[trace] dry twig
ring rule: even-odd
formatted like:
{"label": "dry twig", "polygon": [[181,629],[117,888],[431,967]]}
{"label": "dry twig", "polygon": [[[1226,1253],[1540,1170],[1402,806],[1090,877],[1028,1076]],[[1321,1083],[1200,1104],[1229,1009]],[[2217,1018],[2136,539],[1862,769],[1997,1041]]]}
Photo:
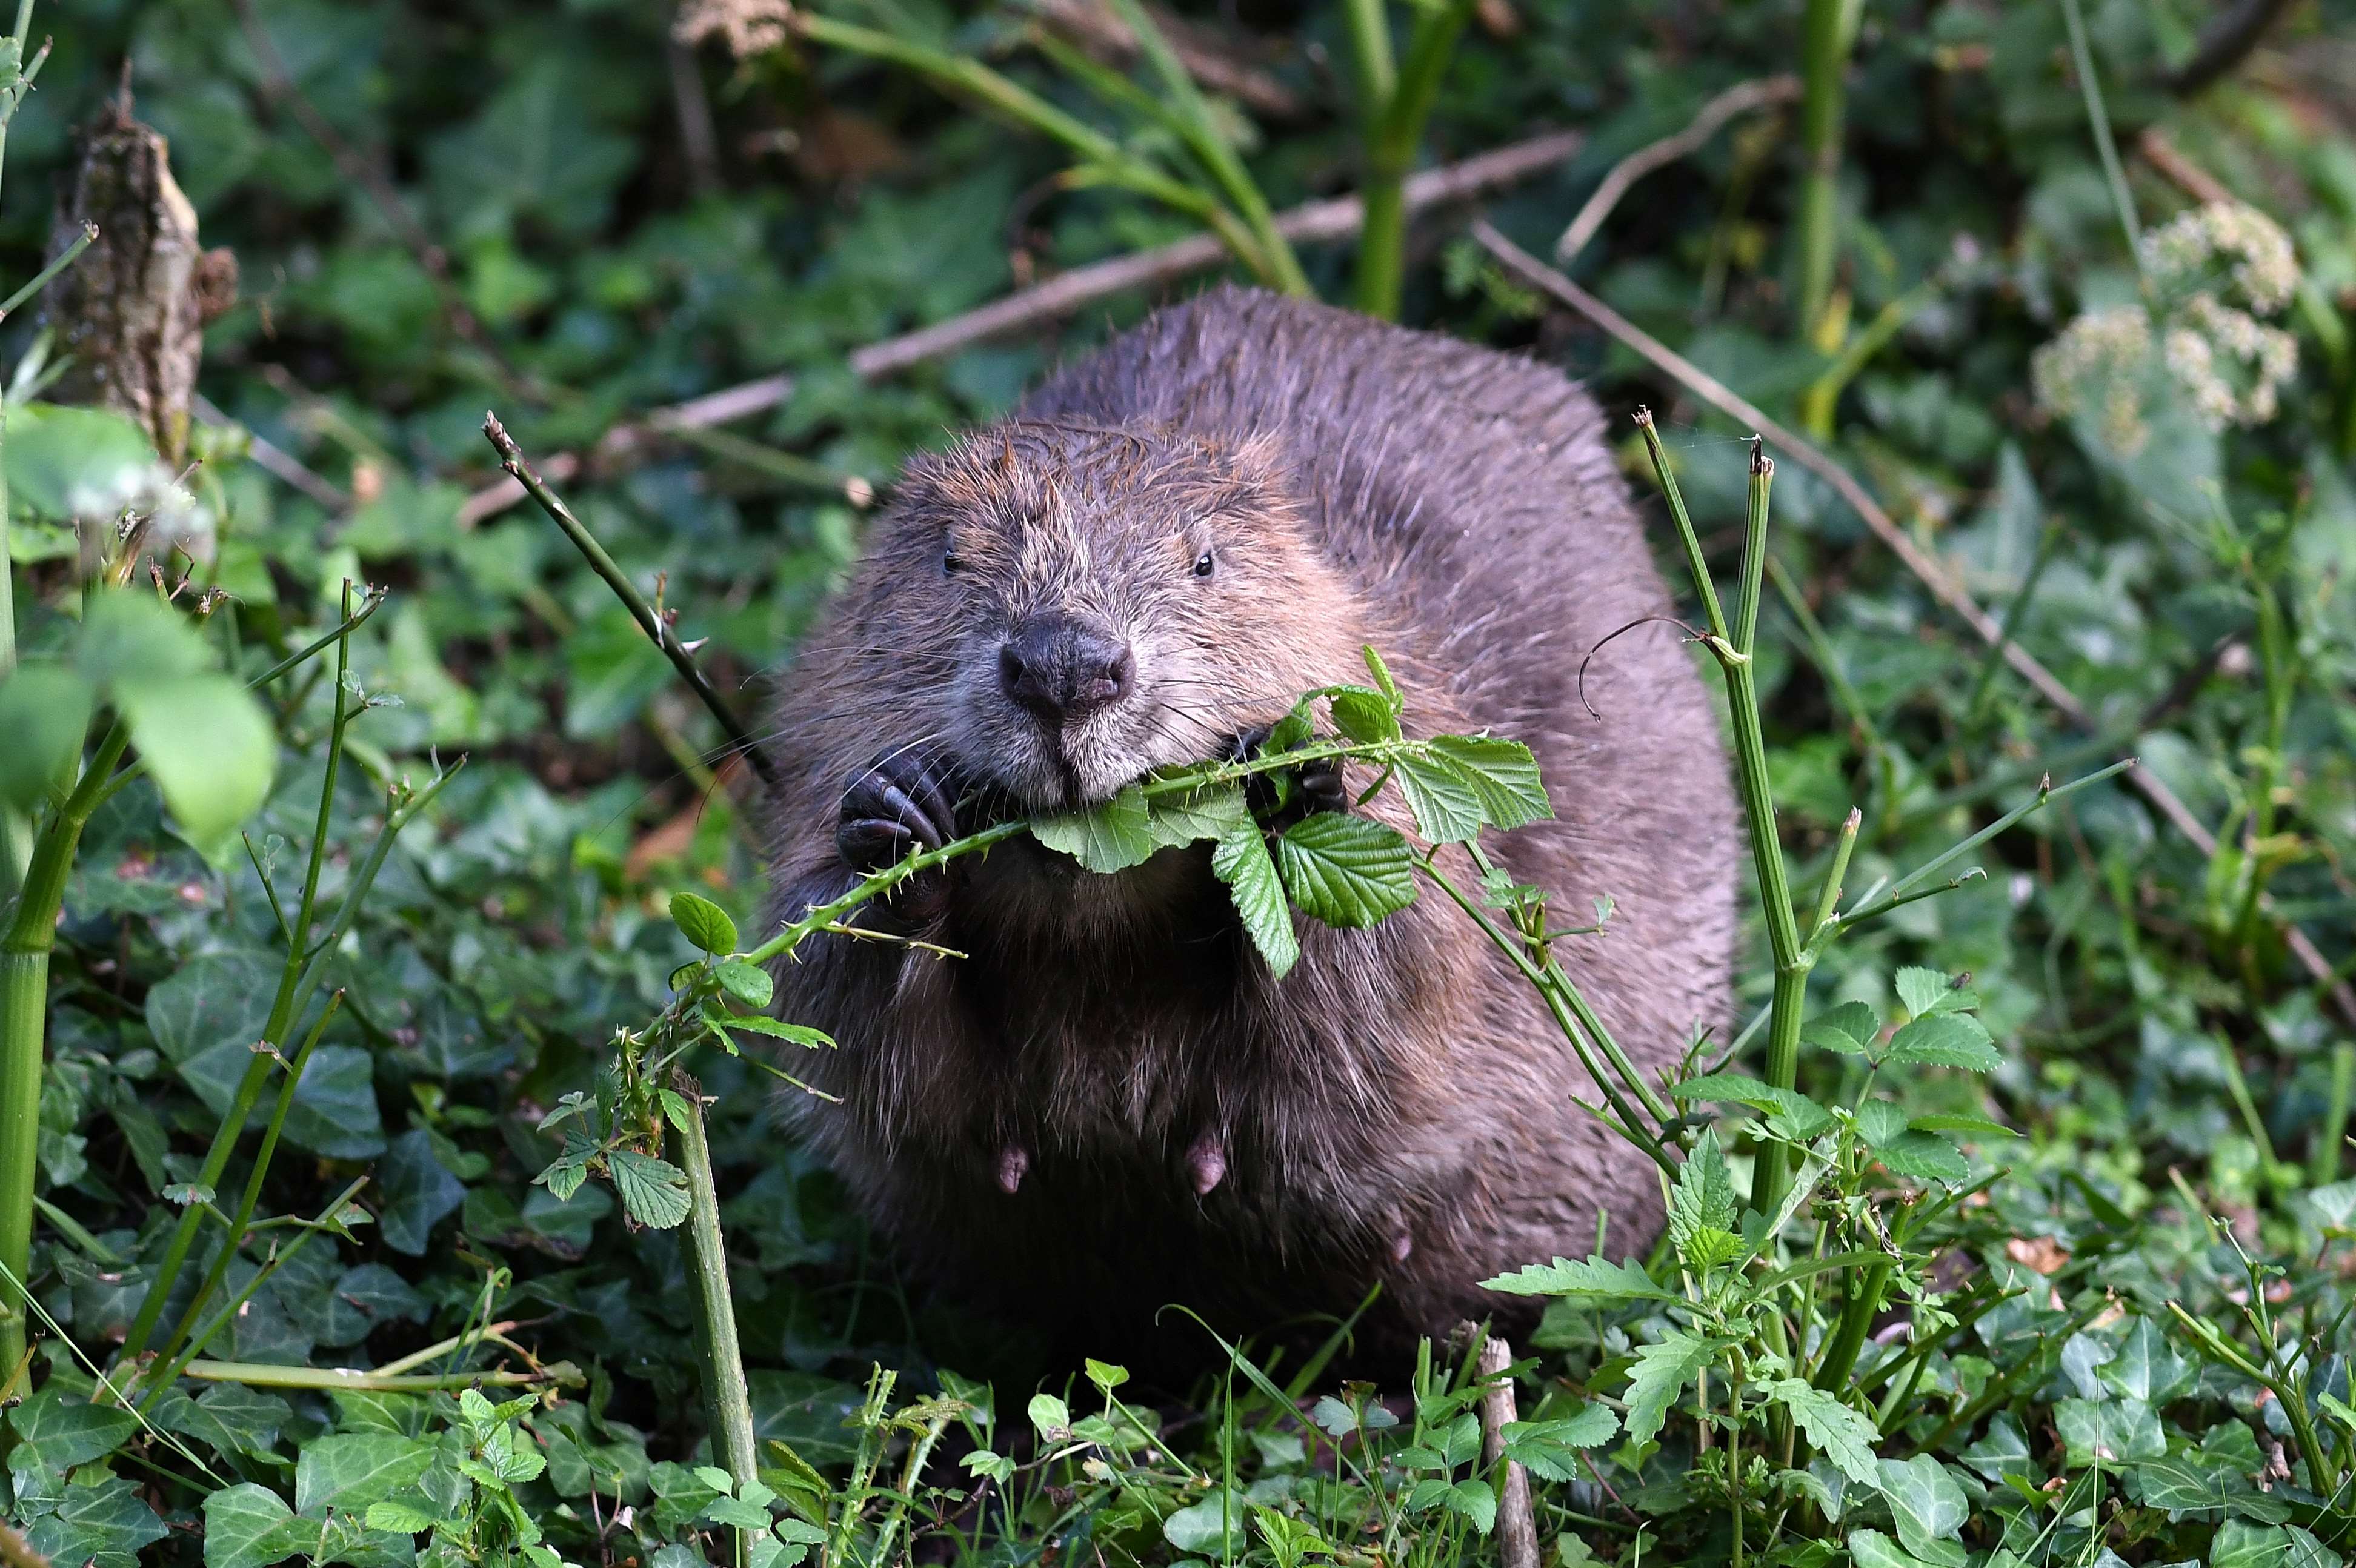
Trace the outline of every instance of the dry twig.
{"label": "dry twig", "polygon": [[1565,229],[1553,251],[1558,264],[1568,264],[1584,247],[1634,182],[1661,166],[1690,155],[1707,143],[1730,119],[1759,109],[1798,100],[1801,91],[1800,78],[1788,73],[1739,84],[1707,101],[1685,129],[1642,147],[1617,162]]}

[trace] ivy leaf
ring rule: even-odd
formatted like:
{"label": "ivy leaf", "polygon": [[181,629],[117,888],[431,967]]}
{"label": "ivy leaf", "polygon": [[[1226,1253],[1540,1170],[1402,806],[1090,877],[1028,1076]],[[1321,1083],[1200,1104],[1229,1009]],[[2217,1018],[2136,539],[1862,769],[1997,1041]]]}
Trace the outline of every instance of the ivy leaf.
{"label": "ivy leaf", "polygon": [[1644,1345],[1636,1351],[1626,1400],[1625,1431],[1631,1443],[1650,1443],[1663,1428],[1667,1410],[1685,1386],[1714,1360],[1719,1342],[1677,1328],[1660,1340]]}
{"label": "ivy leaf", "polygon": [[1108,874],[1140,865],[1162,847],[1151,829],[1150,809],[1142,787],[1130,784],[1106,802],[1085,809],[1032,820],[1030,833],[1041,843],[1073,859],[1093,873]]}
{"label": "ivy leaf", "polygon": [[1533,754],[1520,742],[1487,737],[1440,736],[1430,741],[1431,751],[1453,768],[1477,796],[1486,826],[1506,830],[1554,816]]}
{"label": "ivy leaf", "polygon": [[1414,900],[1412,854],[1404,837],[1387,825],[1337,811],[1308,816],[1280,837],[1276,848],[1277,861],[1285,887],[1303,912],[1332,926],[1354,929],[1370,926]]}
{"label": "ivy leaf", "polygon": [[1882,1059],[1889,1063],[1915,1063],[1954,1067],[1982,1073],[1997,1070],[2003,1062],[1985,1026],[1967,1014],[1940,1013],[1918,1018],[1901,1029],[1892,1039]]}
{"label": "ivy leaf", "polygon": [[2102,1382],[2126,1398],[2145,1402],[2157,1408],[2188,1391],[2193,1381],[2194,1367],[2176,1350],[2165,1333],[2149,1317],[2136,1317],[2120,1342],[2117,1355],[2099,1368],[2097,1374]]}
{"label": "ivy leaf", "polygon": [[1598,1255],[1580,1262],[1558,1258],[1548,1264],[1533,1265],[1482,1282],[1482,1288],[1510,1294],[1604,1300],[1678,1299],[1675,1294],[1659,1286],[1633,1259],[1615,1264]]}
{"label": "ivy leaf", "polygon": [[71,1395],[53,1382],[7,1413],[6,1420],[18,1440],[6,1457],[9,1469],[20,1471],[44,1467],[60,1473],[109,1454],[138,1429],[139,1422],[132,1411],[112,1405],[100,1405]]}
{"label": "ivy leaf", "polygon": [[1284,888],[1257,825],[1237,828],[1220,839],[1213,855],[1213,872],[1227,885],[1242,924],[1275,977],[1281,979],[1299,962],[1300,951]]}
{"label": "ivy leaf", "polygon": [[710,955],[725,955],[736,952],[739,938],[737,929],[728,915],[717,904],[695,893],[682,891],[670,895],[669,912],[672,921],[693,945]]}
{"label": "ivy leaf", "polygon": [[304,1446],[296,1463],[295,1510],[316,1518],[329,1506],[345,1512],[356,1512],[415,1484],[433,1462],[438,1445],[421,1438],[371,1433],[320,1436]]}
{"label": "ivy leaf", "polygon": [[2111,1465],[2163,1458],[2167,1454],[2167,1441],[2155,1412],[2144,1400],[2132,1398],[2097,1401],[2072,1398],[2059,1400],[2054,1406],[2054,1426],[2062,1438],[2072,1466]]}
{"label": "ivy leaf", "polygon": [[1952,1559],[1954,1568],[1962,1568],[1965,1554],[1954,1540],[1969,1514],[1968,1502],[1961,1487],[1935,1456],[1921,1453],[1904,1461],[1879,1460],[1877,1485],[1890,1505],[1901,1543],[1912,1555],[1936,1563]]}
{"label": "ivy leaf", "polygon": [[297,1550],[287,1528],[294,1517],[292,1509],[275,1492],[249,1481],[215,1491],[204,1499],[203,1561],[206,1568],[261,1568],[282,1561]]}
{"label": "ivy leaf", "polygon": [[1871,1420],[1834,1395],[1797,1378],[1783,1378],[1768,1386],[1768,1397],[1788,1408],[1812,1444],[1852,1481],[1868,1486],[1878,1485],[1879,1474],[1873,1445],[1879,1433]]}
{"label": "ivy leaf", "polygon": [[616,1149],[608,1157],[616,1189],[629,1217],[639,1224],[657,1231],[674,1228],[687,1218],[691,1206],[685,1173],[668,1161],[631,1149]]}
{"label": "ivy leaf", "polygon": [[22,1522],[26,1542],[36,1552],[72,1568],[137,1568],[141,1551],[170,1533],[131,1481],[111,1475],[91,1485],[74,1484],[64,1487],[52,1511]]}

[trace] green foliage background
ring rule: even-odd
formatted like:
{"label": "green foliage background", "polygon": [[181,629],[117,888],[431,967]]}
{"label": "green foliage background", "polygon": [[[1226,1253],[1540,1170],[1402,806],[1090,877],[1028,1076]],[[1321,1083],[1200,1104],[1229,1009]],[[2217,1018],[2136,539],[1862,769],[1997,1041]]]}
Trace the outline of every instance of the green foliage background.
{"label": "green foliage background", "polygon": [[[725,691],[786,660],[853,552],[862,515],[773,454],[884,485],[905,453],[1008,407],[1040,369],[1150,303],[1123,296],[1012,339],[865,386],[845,368],[857,347],[996,299],[1026,279],[1188,234],[1189,221],[1096,189],[1063,190],[1055,150],[903,73],[814,49],[741,63],[670,45],[660,6],[254,1],[77,5],[47,15],[57,51],[10,139],[0,274],[29,276],[69,134],[128,62],[210,244],[230,246],[241,302],[208,331],[202,389],[235,424],[294,455],[354,503],[322,506],[207,436],[197,492],[219,517],[212,581],[234,597],[212,636],[248,675],[336,621],[347,578],[389,586],[392,598],[351,640],[358,688],[380,700],[355,726],[329,820],[331,901],[381,818],[383,783],[463,751],[470,763],[399,843],[327,983],[347,992],[305,1073],[262,1210],[311,1215],[357,1177],[368,1223],[318,1240],[276,1273],[209,1353],[252,1364],[384,1366],[488,1316],[585,1381],[561,1403],[215,1386],[151,1413],[166,1440],[80,1403],[84,1373],[53,1337],[40,1392],[7,1416],[16,1514],[61,1562],[407,1561],[414,1549],[367,1514],[460,1438],[570,1561],[654,1561],[710,1537],[677,1232],[631,1230],[594,1182],[561,1200],[532,1179],[558,1145],[537,1124],[562,1095],[587,1086],[616,1028],[658,1011],[690,954],[662,890],[692,883],[755,929],[757,836],[700,759],[718,740],[661,658],[536,511],[459,507],[497,474],[478,431],[495,405],[529,453],[588,447],[624,416],[778,371],[794,394],[734,432],[754,449],[660,444],[649,459],[565,486],[589,524],[642,584],[659,574]],[[1965,1140],[2012,1172],[1944,1243],[1952,1257],[2014,1283],[2069,1260],[1930,1366],[1914,1413],[1890,1412],[1879,1496],[1781,1540],[1792,1562],[2338,1563],[2346,1499],[2256,1504],[2280,1411],[2202,1361],[2165,1311],[2170,1299],[2229,1323],[2248,1281],[2201,1215],[2234,1215],[2253,1254],[2296,1260],[2285,1310],[2324,1328],[2309,1370],[2345,1402],[2348,1228],[2356,1200],[2323,1133],[2349,1036],[2319,987],[2246,914],[2254,885],[2301,922],[2344,976],[2356,930],[2356,63],[2346,0],[2310,0],[2236,77],[2188,102],[2148,84],[2209,13],[2172,0],[2101,0],[2087,12],[2109,110],[2125,134],[2147,123],[2293,234],[2306,291],[2285,319],[2301,339],[2285,411],[2219,443],[2163,441],[2149,462],[2109,459],[2030,395],[2030,357],[2082,310],[2133,297],[2062,13],[2046,4],[1874,0],[1861,8],[1838,187],[1840,302],[1858,324],[1908,304],[1835,404],[1838,452],[2105,727],[2106,751],[2067,731],[1902,572],[1827,488],[1788,463],[1777,480],[1778,549],[1800,605],[1771,601],[1759,685],[1791,852],[1818,866],[1853,801],[1865,807],[1853,886],[1924,858],[2059,777],[2132,751],[2217,829],[2215,859],[2111,782],[1990,846],[1989,877],[1909,908],[1815,976],[1811,997],[1895,1015],[1906,963],[1969,974],[2003,1065],[1985,1080],[1928,1072],[1904,1089],[1915,1114],[1997,1115],[2025,1137]],[[176,1213],[167,1194],[191,1176],[242,1071],[279,971],[276,928],[254,869],[234,848],[208,857],[143,781],[108,801],[87,835],[66,901],[43,1107],[36,1295],[75,1342],[103,1359]],[[943,1368],[993,1373],[1011,1413],[1036,1368],[979,1324],[910,1296],[820,1173],[764,1121],[757,1077],[723,1062],[707,1078],[757,1426],[836,1481],[926,1419],[882,1413],[868,1369],[982,1397]],[[1474,26],[1443,82],[1425,153],[1458,156],[1568,124],[1587,149],[1486,213],[1535,251],[1619,159],[1738,80],[1798,68],[1797,0],[1526,3]],[[1797,127],[1787,114],[1742,123],[1641,187],[1576,261],[1573,274],[1745,396],[1788,411],[1835,357],[1792,319]],[[1455,236],[1452,219],[1417,230],[1404,314],[1411,322],[1530,349],[1661,411],[1672,454],[1720,566],[1730,567],[1747,434],[1708,415],[1606,340],[1543,316]],[[1340,6],[1194,9],[1307,105],[1301,119],[1236,123],[1252,172],[1279,207],[1350,187],[1358,174]],[[971,1554],[1242,1551],[1214,1488],[1078,1473],[956,1525]],[[1547,1538],[1600,1520],[1597,1556],[1665,1550],[1714,1562],[1730,1550],[1673,1470],[1694,1457],[1688,1419],[1652,1469],[1591,1487],[1569,1456],[1596,1438],[1532,1439]],[[67,647],[72,569],[63,485],[20,410],[9,421],[18,620],[32,654]],[[322,683],[273,694],[282,742],[270,794],[245,825],[283,881],[302,863],[322,784]],[[992,60],[1085,112],[1089,101],[1023,46],[1015,7],[842,10]],[[1529,1397],[1615,1387],[1643,1322],[1560,1309]],[[1269,1409],[1239,1451],[1230,1433],[1221,1482],[1255,1502],[1315,1468]],[[397,193],[444,273],[306,129],[273,56],[311,109]],[[1494,1551],[1451,1481],[1409,1536],[1425,1560]],[[2188,204],[2147,160],[2130,158],[2127,187],[2148,227]],[[1304,251],[1312,283],[1349,291],[1346,246]],[[699,168],[680,128],[701,101],[716,130],[716,163]],[[1417,1411],[1448,1461],[1466,1407]],[[1369,1418],[1363,1392],[1315,1424],[1337,1440]],[[2026,1477],[2033,1529],[2003,1511],[2007,1473]],[[1840,1060],[1809,1080],[1828,1100],[1855,1090]],[[1210,1476],[1215,1423],[1177,1441]]]}

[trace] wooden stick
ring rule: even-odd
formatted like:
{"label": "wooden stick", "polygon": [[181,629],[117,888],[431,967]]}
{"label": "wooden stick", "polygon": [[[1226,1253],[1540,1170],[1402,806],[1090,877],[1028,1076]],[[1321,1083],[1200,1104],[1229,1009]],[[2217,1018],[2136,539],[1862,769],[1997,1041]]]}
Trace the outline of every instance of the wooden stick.
{"label": "wooden stick", "polygon": [[[2005,631],[1946,571],[1938,560],[1911,538],[1846,468],[1564,276],[1512,243],[1485,221],[1474,223],[1473,238],[1512,273],[1578,313],[1676,379],[1704,401],[1757,432],[1832,486],[1875,534],[1941,603],[1960,618],[2074,728],[2092,733],[2100,730],[2093,715],[2066,686]],[[2214,856],[2217,837],[2150,769],[2137,768],[2126,774],[2128,781],[2203,856]],[[2332,965],[2297,923],[2281,920],[2286,945],[2318,983],[2325,985],[2348,1022],[2356,1026],[2356,988],[2336,976]],[[2274,912],[2270,898],[2261,905]]]}
{"label": "wooden stick", "polygon": [[[1515,1393],[1511,1381],[1503,1376],[1513,1360],[1510,1343],[1498,1338],[1483,1336],[1475,1366],[1482,1378],[1497,1380],[1483,1391],[1480,1405],[1483,1466],[1494,1466],[1504,1455],[1503,1427],[1517,1420]],[[1518,1462],[1506,1462],[1495,1523],[1504,1568],[1537,1568],[1539,1560],[1530,1486],[1526,1471]]]}
{"label": "wooden stick", "polygon": [[[978,344],[1070,315],[1098,300],[1128,291],[1162,285],[1220,264],[1228,254],[1217,238],[1204,233],[1153,249],[1083,266],[948,320],[860,348],[848,357],[850,368],[862,380],[873,382]],[[1584,133],[1566,131],[1542,135],[1419,174],[1406,183],[1403,200],[1410,215],[1520,182],[1568,160],[1585,147]],[[723,423],[775,408],[792,396],[793,377],[779,373],[691,400],[610,431],[592,449],[591,464],[601,468],[626,460],[659,438],[665,429]],[[1355,196],[1307,203],[1278,215],[1275,227],[1288,240],[1314,242],[1344,239],[1358,231],[1364,208]],[[461,505],[457,519],[464,528],[503,511],[526,497],[522,485],[508,477],[477,491]],[[541,472],[557,483],[570,479],[582,469],[579,456],[562,453],[547,458]]]}
{"label": "wooden stick", "polygon": [[1700,148],[1732,117],[1764,107],[1796,101],[1802,92],[1799,77],[1787,73],[1738,84],[1707,101],[1686,128],[1638,149],[1617,163],[1567,227],[1553,251],[1556,263],[1566,265],[1574,259],[1637,179]]}

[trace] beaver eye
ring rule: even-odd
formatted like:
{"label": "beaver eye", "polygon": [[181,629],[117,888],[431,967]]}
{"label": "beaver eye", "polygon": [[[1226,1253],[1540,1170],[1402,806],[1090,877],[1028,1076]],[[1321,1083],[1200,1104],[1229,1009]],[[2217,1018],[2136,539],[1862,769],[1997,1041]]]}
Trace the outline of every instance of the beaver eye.
{"label": "beaver eye", "polygon": [[961,570],[965,563],[953,547],[944,551],[941,560],[942,570],[945,575],[953,574]]}
{"label": "beaver eye", "polygon": [[1207,578],[1213,574],[1215,568],[1214,553],[1207,549],[1198,556],[1193,565],[1193,574],[1199,578]]}

